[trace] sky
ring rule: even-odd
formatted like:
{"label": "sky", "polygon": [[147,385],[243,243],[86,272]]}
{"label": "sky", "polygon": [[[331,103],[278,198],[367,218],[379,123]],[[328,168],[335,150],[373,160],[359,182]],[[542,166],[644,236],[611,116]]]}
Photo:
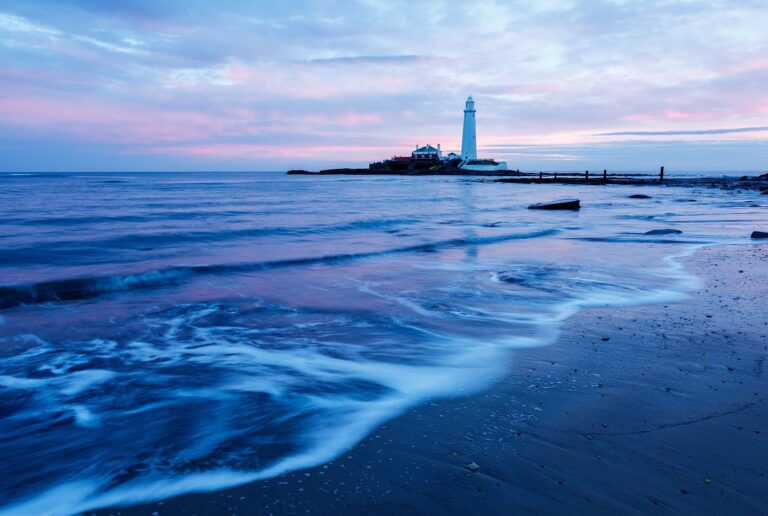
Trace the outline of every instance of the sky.
{"label": "sky", "polygon": [[501,1],[339,0],[229,1],[177,0],[0,0],[0,171],[258,171],[358,166],[395,155],[408,155],[416,145],[441,143],[443,151],[460,150],[463,104],[470,93],[476,101],[479,155],[504,160],[520,170],[657,170],[661,164],[671,171],[767,171],[768,165],[768,5],[765,0],[513,0]]}

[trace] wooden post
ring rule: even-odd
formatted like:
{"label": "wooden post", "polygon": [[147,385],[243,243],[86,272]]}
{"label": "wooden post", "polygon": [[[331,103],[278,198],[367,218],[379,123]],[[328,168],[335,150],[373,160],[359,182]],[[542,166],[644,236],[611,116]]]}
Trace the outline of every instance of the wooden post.
{"label": "wooden post", "polygon": [[557,178],[557,173],[555,170],[553,179],[556,180]]}
{"label": "wooden post", "polygon": [[543,178],[543,172],[540,171],[539,176],[539,177],[540,182]]}
{"label": "wooden post", "polygon": [[664,180],[664,166],[661,166],[660,171],[660,182],[663,182]]}
{"label": "wooden post", "polygon": [[606,181],[607,183],[607,169],[604,169],[603,176],[603,181]]}
{"label": "wooden post", "polygon": [[589,172],[587,169],[585,172],[585,182],[589,182]]}

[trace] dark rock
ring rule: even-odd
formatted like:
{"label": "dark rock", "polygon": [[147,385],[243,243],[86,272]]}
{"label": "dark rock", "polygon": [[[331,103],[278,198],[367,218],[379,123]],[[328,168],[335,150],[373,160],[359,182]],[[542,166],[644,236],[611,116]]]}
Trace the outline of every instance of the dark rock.
{"label": "dark rock", "polygon": [[558,200],[541,203],[533,204],[529,206],[529,209],[552,210],[580,210],[580,201],[577,199],[560,199]]}
{"label": "dark rock", "polygon": [[768,181],[768,173],[766,173],[756,177],[757,180],[766,181]]}
{"label": "dark rock", "polygon": [[768,232],[758,231],[753,231],[751,235],[751,238],[756,239],[768,239]]}
{"label": "dark rock", "polygon": [[649,199],[652,197],[644,194],[634,194],[629,196],[630,199]]}
{"label": "dark rock", "polygon": [[311,172],[304,170],[298,169],[288,170],[287,174],[294,175],[294,174],[298,175],[302,175],[311,174]]}
{"label": "dark rock", "polygon": [[768,189],[762,191],[762,195],[768,195]]}
{"label": "dark rock", "polygon": [[740,176],[740,181],[745,181],[749,180],[749,177],[747,176],[742,176],[741,178]]}
{"label": "dark rock", "polygon": [[654,229],[656,230],[651,230],[643,234],[646,235],[661,235],[680,234],[683,232],[682,231],[674,229]]}
{"label": "dark rock", "polygon": [[376,172],[369,169],[351,168],[342,168],[338,169],[328,169],[319,171],[318,174],[323,175],[354,175],[375,174]]}

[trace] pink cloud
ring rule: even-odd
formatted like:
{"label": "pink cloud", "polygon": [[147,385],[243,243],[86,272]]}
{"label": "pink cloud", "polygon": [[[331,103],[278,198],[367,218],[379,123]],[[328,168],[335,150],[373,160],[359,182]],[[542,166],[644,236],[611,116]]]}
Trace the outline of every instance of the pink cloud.
{"label": "pink cloud", "polygon": [[338,114],[323,113],[288,114],[278,111],[260,112],[244,107],[222,108],[216,111],[181,109],[154,109],[149,106],[122,105],[99,99],[41,97],[29,95],[16,95],[0,98],[0,125],[22,128],[41,133],[66,133],[91,141],[136,145],[155,143],[205,142],[214,139],[303,134],[329,137],[336,131],[373,126],[382,122],[381,115],[371,112],[346,111]]}
{"label": "pink cloud", "polygon": [[354,127],[381,123],[381,116],[374,113],[360,113],[350,112],[341,115],[335,118],[337,124],[347,127]]}
{"label": "pink cloud", "polygon": [[756,58],[758,59],[749,60],[738,64],[729,70],[733,73],[740,73],[757,71],[764,70],[768,69],[768,58]]}
{"label": "pink cloud", "polygon": [[630,122],[675,122],[709,120],[716,118],[715,114],[707,111],[689,111],[668,109],[662,112],[633,112],[621,116],[619,119]]}
{"label": "pink cloud", "polygon": [[193,156],[217,159],[240,158],[252,156],[262,158],[330,158],[341,157],[351,159],[366,159],[377,156],[387,156],[397,149],[389,146],[341,145],[274,145],[242,143],[222,143],[216,144],[165,146],[149,146],[130,150],[125,153],[151,154],[181,156]]}
{"label": "pink cloud", "polygon": [[122,143],[144,143],[154,141],[178,141],[209,137],[216,129],[216,120],[206,113],[191,111],[181,111],[165,112],[127,106],[121,106],[97,100],[80,101],[34,97],[16,97],[0,98],[0,112],[2,116],[1,124],[37,130],[43,132],[61,132],[73,134],[95,141]]}
{"label": "pink cloud", "polygon": [[685,120],[690,120],[696,118],[696,115],[691,113],[680,111],[671,110],[667,110],[664,114],[664,118],[668,120],[674,121]]}
{"label": "pink cloud", "polygon": [[641,122],[655,120],[655,117],[647,113],[630,113],[621,117],[622,120],[633,122]]}

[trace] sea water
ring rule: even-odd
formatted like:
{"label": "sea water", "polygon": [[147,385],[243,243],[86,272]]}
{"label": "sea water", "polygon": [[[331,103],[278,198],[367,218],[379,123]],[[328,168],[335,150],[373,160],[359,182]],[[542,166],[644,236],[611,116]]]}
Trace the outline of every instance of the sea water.
{"label": "sea water", "polygon": [[[322,464],[348,450],[383,422],[426,400],[472,393],[490,385],[508,370],[513,351],[553,343],[561,323],[580,308],[680,301],[698,284],[674,258],[707,244],[746,244],[753,225],[767,220],[760,195],[699,188],[498,184],[457,177],[288,176],[283,174],[180,173],[134,174],[1,174],[0,213],[0,514],[67,514],[98,507],[146,502],[184,493],[216,490]],[[527,210],[529,204],[561,197],[580,197],[583,207],[580,212]],[[645,236],[646,230],[679,228],[681,235]],[[629,199],[634,192],[650,195],[651,199]]]}

